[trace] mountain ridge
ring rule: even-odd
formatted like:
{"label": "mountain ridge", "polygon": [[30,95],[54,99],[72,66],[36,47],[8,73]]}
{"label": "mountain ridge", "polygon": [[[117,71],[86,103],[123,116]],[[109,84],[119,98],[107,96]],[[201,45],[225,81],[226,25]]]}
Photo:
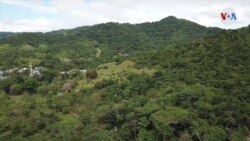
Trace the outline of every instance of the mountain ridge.
{"label": "mountain ridge", "polygon": [[[34,51],[41,55],[34,57],[35,60],[39,60],[33,65],[38,65],[42,60],[47,59],[41,56],[47,56],[49,51],[52,57],[65,58],[79,62],[77,58],[94,59],[93,63],[86,63],[91,66],[99,64],[94,62],[105,62],[110,61],[117,57],[121,53],[131,55],[144,50],[157,49],[166,47],[167,45],[171,46],[171,44],[185,44],[197,41],[205,37],[214,35],[219,32],[223,31],[222,29],[212,28],[207,28],[189,21],[175,18],[176,17],[168,17],[157,22],[138,24],[127,24],[111,23],[99,24],[94,26],[80,27],[68,30],[62,30],[45,33],[38,32],[32,33],[17,33],[0,41],[0,45],[10,45],[12,49],[16,48],[19,49],[23,46],[28,46],[32,47]],[[97,50],[96,47],[102,50],[101,58],[97,58],[92,55]],[[23,63],[16,63],[13,61],[5,64],[9,66],[16,64],[20,65]],[[25,56],[17,55],[18,57],[14,60],[19,60]],[[72,66],[77,66],[74,62]],[[27,58],[24,64],[27,64]],[[79,52],[83,52],[80,55]],[[42,50],[46,52],[41,52]]]}
{"label": "mountain ridge", "polygon": [[[25,32],[27,31],[19,32],[4,31],[0,31],[0,39],[6,38],[6,36],[7,35],[10,34],[14,34],[31,33],[41,33],[45,34],[49,33],[66,31],[72,30],[83,29],[89,28],[95,26],[109,24],[117,24],[122,25],[126,24],[131,25],[140,25],[150,23],[152,23],[165,22],[163,21],[168,22],[172,20],[173,21],[180,20],[185,21],[196,24],[197,25],[205,27],[204,26],[188,20],[182,19],[180,19],[174,16],[170,16],[166,17],[158,21],[146,22],[138,23],[130,24],[132,23],[128,23],[124,22],[126,23],[110,22],[100,23],[92,25],[80,26],[68,29],[60,29],[51,31],[43,32]],[[213,28],[220,29],[222,28],[214,27],[206,27],[207,28]],[[2,34],[7,34],[5,35],[4,35]]]}

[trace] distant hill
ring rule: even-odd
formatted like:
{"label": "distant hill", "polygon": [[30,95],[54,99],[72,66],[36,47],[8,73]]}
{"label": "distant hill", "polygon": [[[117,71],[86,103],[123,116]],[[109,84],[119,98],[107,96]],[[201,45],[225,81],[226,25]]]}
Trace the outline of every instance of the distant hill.
{"label": "distant hill", "polygon": [[[62,30],[45,33],[25,33],[11,34],[13,33],[6,34],[5,38],[0,43],[1,45],[8,44],[10,48],[16,48],[15,51],[19,50],[23,46],[30,46],[35,53],[30,56],[21,55],[20,52],[16,52],[17,54],[11,62],[5,63],[7,59],[0,59],[5,64],[4,67],[17,66],[29,63],[27,57],[32,58],[34,64],[42,64],[49,67],[55,67],[59,68],[65,65],[65,62],[61,61],[67,59],[71,61],[66,66],[70,67],[87,67],[96,66],[101,63],[110,61],[115,58],[119,58],[120,54],[124,54],[129,55],[137,53],[143,50],[162,48],[164,48],[173,44],[184,44],[193,42],[202,39],[202,38],[214,35],[223,30],[216,28],[208,28],[183,19],[177,19],[176,17],[170,16],[157,22],[137,24],[128,24],[110,23],[100,24],[93,26],[86,26],[68,30]],[[48,58],[48,55],[59,60],[56,66],[43,63],[43,60]],[[96,57],[97,48],[101,50],[100,57]],[[21,57],[24,62],[20,62]],[[2,55],[5,53],[2,49]],[[6,51],[9,50],[5,48]]]}
{"label": "distant hill", "polygon": [[15,34],[16,33],[10,32],[0,32],[0,40],[4,39],[5,38],[9,37]]}

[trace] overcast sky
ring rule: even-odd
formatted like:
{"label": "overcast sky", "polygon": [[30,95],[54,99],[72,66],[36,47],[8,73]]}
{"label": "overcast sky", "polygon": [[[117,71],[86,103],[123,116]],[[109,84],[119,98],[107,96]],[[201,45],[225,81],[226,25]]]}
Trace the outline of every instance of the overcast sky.
{"label": "overcast sky", "polygon": [[[29,32],[38,32],[36,31],[44,32],[61,29],[73,28],[78,26],[91,25],[108,22],[131,23],[139,23],[151,21],[157,21],[171,15],[189,20],[205,26],[219,27],[228,29],[229,28],[233,29],[250,25],[250,0],[196,0],[120,0],[0,0],[0,31],[7,31],[20,32],[24,31]],[[237,17],[237,23],[230,25],[226,25],[221,22],[220,15],[223,9],[229,7],[230,7],[235,9]]]}

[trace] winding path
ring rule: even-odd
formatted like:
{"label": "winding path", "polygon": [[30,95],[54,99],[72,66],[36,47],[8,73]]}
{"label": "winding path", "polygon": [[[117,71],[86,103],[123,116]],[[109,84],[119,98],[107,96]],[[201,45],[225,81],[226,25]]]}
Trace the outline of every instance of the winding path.
{"label": "winding path", "polygon": [[100,48],[96,48],[97,51],[96,56],[96,57],[100,57],[101,53],[101,49]]}

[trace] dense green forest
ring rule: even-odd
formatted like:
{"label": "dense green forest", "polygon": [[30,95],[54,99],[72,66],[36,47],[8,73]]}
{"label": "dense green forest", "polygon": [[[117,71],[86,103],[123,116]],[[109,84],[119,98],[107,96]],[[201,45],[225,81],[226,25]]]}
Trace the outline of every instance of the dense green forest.
{"label": "dense green forest", "polygon": [[[208,28],[186,20],[171,16],[157,22],[137,24],[127,24],[109,23],[83,27],[67,30],[62,30],[45,33],[8,33],[0,34],[0,70],[3,76],[0,80],[0,140],[9,141],[97,141],[245,141],[249,140],[250,128],[250,26],[234,30],[225,30],[217,28]],[[39,75],[31,76],[29,70],[30,66],[45,68]],[[24,73],[16,70],[26,68]]]}

